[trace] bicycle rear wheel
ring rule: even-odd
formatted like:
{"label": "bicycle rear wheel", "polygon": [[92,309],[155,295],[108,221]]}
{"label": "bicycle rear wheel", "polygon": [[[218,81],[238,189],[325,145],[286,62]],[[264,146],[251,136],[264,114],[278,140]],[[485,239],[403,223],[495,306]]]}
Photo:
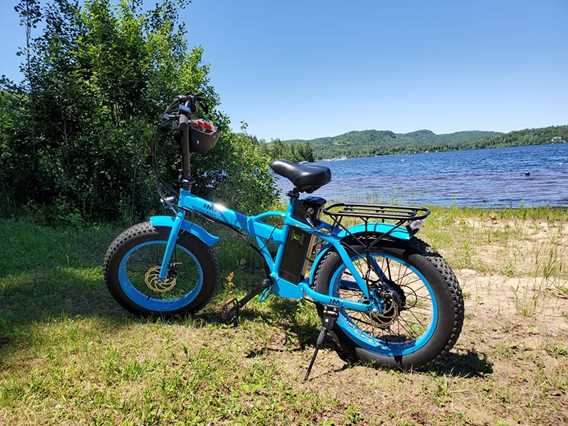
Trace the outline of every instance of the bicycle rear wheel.
{"label": "bicycle rear wheel", "polygon": [[[334,331],[339,340],[342,358],[372,362],[382,366],[401,368],[417,368],[425,366],[449,351],[458,339],[463,323],[463,298],[455,275],[441,256],[422,243],[427,250],[416,250],[416,245],[401,246],[401,244],[387,243],[381,247],[365,252],[363,247],[353,247],[359,254],[351,259],[369,286],[383,302],[382,312],[374,314],[341,309]],[[362,302],[364,296],[338,254],[330,251],[319,266],[316,275],[316,289],[322,293]]]}

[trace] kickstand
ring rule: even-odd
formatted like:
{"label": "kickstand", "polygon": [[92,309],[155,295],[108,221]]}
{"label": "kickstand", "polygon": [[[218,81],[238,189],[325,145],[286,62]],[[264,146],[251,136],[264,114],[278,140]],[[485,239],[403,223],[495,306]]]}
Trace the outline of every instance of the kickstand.
{"label": "kickstand", "polygon": [[239,300],[235,299],[231,299],[224,304],[222,309],[221,316],[222,321],[228,324],[232,324],[234,326],[238,326],[239,317],[241,309],[252,299],[257,295],[267,289],[271,286],[272,282],[269,278],[263,280],[262,284],[248,292],[243,298]]}
{"label": "kickstand", "polygon": [[308,380],[312,369],[318,354],[319,350],[324,344],[329,332],[333,330],[334,325],[339,313],[339,311],[337,307],[326,305],[323,310],[322,328],[321,326],[320,331],[317,339],[314,352],[312,356],[305,375],[304,382]]}

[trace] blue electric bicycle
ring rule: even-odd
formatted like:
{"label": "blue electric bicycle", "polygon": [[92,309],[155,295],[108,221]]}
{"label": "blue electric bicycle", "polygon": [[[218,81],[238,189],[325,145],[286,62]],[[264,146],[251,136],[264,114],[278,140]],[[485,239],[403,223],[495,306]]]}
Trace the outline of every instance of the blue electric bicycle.
{"label": "blue electric bicycle", "polygon": [[[179,183],[180,189],[177,197],[163,197],[162,201],[174,210],[175,216],[151,216],[149,221],[132,226],[117,237],[107,251],[105,261],[105,280],[112,295],[124,308],[136,314],[168,317],[194,313],[206,305],[214,293],[219,277],[218,265],[213,248],[220,239],[190,219],[197,214],[249,237],[251,244],[264,260],[266,280],[240,300],[233,300],[225,304],[222,315],[226,321],[235,323],[243,305],[257,295],[264,299],[269,294],[291,299],[305,299],[315,303],[323,325],[307,373],[307,377],[320,347],[328,337],[341,358],[348,362],[369,361],[379,365],[405,369],[423,367],[447,353],[457,341],[462,327],[464,312],[463,297],[456,277],[442,257],[416,235],[430,211],[425,208],[340,203],[325,207],[326,200],[313,196],[301,197],[301,193],[311,193],[331,181],[331,171],[325,166],[276,161],[270,165],[274,172],[290,180],[295,188],[288,193],[289,203],[286,211],[271,211],[249,216],[192,194],[191,153],[205,154],[215,146],[220,133],[211,122],[195,118],[201,101],[197,95],[178,96],[163,116],[173,124],[181,149],[182,167]],[[277,226],[269,223],[271,218],[278,218],[283,225]]]}

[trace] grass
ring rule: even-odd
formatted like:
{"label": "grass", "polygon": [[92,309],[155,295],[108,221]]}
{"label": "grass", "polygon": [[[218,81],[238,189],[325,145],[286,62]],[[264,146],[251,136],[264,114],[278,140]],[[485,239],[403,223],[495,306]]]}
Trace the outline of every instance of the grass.
{"label": "grass", "polygon": [[332,351],[323,350],[308,384],[301,380],[316,338],[318,321],[312,305],[271,298],[264,304],[254,301],[246,307],[239,328],[227,327],[218,321],[222,301],[242,294],[262,279],[260,264],[238,239],[229,239],[217,249],[222,269],[222,288],[205,311],[192,318],[167,322],[136,319],[120,308],[109,295],[102,280],[100,264],[107,245],[121,229],[115,225],[49,228],[22,220],[0,219],[0,424],[363,424],[560,424],[568,422],[568,306],[565,289],[568,282],[568,211],[560,209],[483,210],[436,208],[421,235],[439,249],[456,270],[466,296],[466,323],[457,347],[444,363],[427,371],[405,373],[360,366],[346,368]]}

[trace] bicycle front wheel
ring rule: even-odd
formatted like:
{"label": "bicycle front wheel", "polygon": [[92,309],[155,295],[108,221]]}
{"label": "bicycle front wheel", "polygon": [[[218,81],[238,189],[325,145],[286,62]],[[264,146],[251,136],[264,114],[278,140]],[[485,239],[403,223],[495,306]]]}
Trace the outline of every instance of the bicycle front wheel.
{"label": "bicycle front wheel", "polygon": [[105,259],[105,280],[112,296],[125,308],[134,314],[166,317],[189,314],[198,311],[209,301],[214,292],[218,277],[218,268],[216,259],[209,247],[194,236],[184,233],[180,234],[169,265],[167,277],[163,279],[159,278],[160,267],[167,243],[170,228],[156,228],[147,222],[132,226],[115,239],[107,251]]}

